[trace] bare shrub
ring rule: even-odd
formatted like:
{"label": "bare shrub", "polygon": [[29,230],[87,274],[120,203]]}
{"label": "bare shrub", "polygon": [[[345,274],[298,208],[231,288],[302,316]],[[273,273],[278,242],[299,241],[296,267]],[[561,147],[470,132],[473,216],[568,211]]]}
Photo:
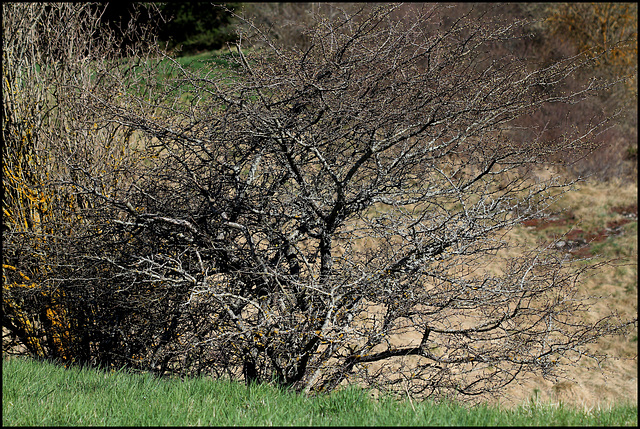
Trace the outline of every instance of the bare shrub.
{"label": "bare shrub", "polygon": [[100,172],[82,160],[62,159],[64,167],[77,174],[65,174],[62,188],[88,202],[81,212],[92,235],[70,235],[66,241],[68,269],[56,272],[56,290],[79,290],[77,305],[93,315],[88,344],[102,344],[107,363],[130,363],[159,373],[208,374],[253,382],[273,382],[305,392],[329,391],[348,381],[428,396],[476,397],[497,393],[516,378],[538,373],[550,378],[562,371],[561,361],[591,354],[585,346],[605,335],[622,333],[633,321],[619,321],[614,314],[590,323],[581,317],[592,301],[577,294],[576,283],[589,267],[542,248],[505,256],[504,270],[488,269],[498,251],[513,248],[504,234],[514,226],[537,215],[574,183],[557,177],[534,181],[530,170],[566,151],[586,153],[593,149],[591,140],[608,122],[582,123],[573,132],[554,136],[542,129],[515,143],[517,120],[553,104],[577,105],[608,86],[597,79],[569,93],[555,89],[593,59],[578,55],[533,70],[517,56],[506,53],[493,57],[487,46],[515,41],[520,23],[491,22],[464,14],[443,23],[438,5],[413,6],[407,16],[398,5],[359,5],[351,12],[334,5],[311,15],[303,30],[305,45],[283,47],[251,22],[233,52],[235,67],[192,71],[158,51],[157,57],[136,61],[133,81],[111,68],[97,68],[101,79],[124,86],[86,88],[67,81],[59,84],[75,95],[69,108],[106,127],[122,127],[140,137],[135,146],[141,154],[112,172],[119,185],[103,187]]}

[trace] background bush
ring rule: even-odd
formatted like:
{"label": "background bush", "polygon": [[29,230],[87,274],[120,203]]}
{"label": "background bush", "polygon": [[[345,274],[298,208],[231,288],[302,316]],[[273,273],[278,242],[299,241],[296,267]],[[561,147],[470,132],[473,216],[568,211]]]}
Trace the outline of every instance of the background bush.
{"label": "background bush", "polygon": [[[159,4],[159,9],[168,21],[160,26],[158,34],[160,40],[167,43],[169,49],[180,47],[179,51],[181,55],[193,54],[198,52],[219,49],[225,46],[227,42],[233,42],[237,37],[231,14],[220,7],[214,7],[211,2],[168,2]],[[232,11],[238,8],[242,3],[223,3],[225,7]]]}

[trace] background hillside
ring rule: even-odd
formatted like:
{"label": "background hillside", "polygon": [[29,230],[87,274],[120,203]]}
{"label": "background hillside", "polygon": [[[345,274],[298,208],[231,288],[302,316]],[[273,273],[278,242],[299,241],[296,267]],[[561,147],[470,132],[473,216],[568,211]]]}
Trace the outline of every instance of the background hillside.
{"label": "background hillside", "polygon": [[[595,55],[613,47],[613,51],[600,59],[596,68],[579,76],[582,82],[576,81],[576,87],[592,78],[620,78],[627,75],[637,76],[637,3],[559,3],[541,4],[519,3],[498,6],[492,4],[452,3],[449,19],[453,20],[471,8],[478,16],[489,15],[507,21],[530,20],[527,37],[513,42],[512,51],[531,64],[548,64],[561,58],[588,51]],[[557,123],[544,123],[542,118],[533,118],[522,126],[556,127],[558,135],[573,123],[612,112],[620,112],[619,122],[600,136],[601,147],[585,159],[576,160],[569,170],[570,174],[593,175],[599,180],[617,178],[634,181],[637,173],[637,78],[633,77],[629,82],[615,86],[588,109],[582,108],[578,111],[557,110],[549,113],[544,119],[556,118]],[[159,8],[167,18],[174,17],[166,22],[159,31],[160,38],[184,55],[223,48],[243,30],[240,21],[221,9],[212,8],[205,2],[179,3],[167,2]],[[304,45],[306,36],[294,24],[306,22],[310,10],[321,7],[318,3],[225,3],[226,7],[252,19],[270,30],[281,43]],[[408,4],[403,7],[409,12],[414,5]]]}
{"label": "background hillside", "polygon": [[[577,76],[574,88],[592,79],[617,79],[632,75],[632,79],[614,86],[586,109],[568,110],[562,106],[545,113],[544,118],[531,117],[523,126],[554,128],[560,136],[576,122],[593,119],[617,112],[619,120],[599,136],[600,147],[583,159],[574,159],[568,170],[568,174],[594,177],[601,181],[616,179],[635,181],[637,169],[637,3],[519,3],[498,5],[478,3],[450,3],[450,13],[445,19],[454,20],[471,9],[478,17],[486,15],[509,22],[524,20],[530,21],[525,38],[512,41],[511,52],[532,65],[545,64],[586,51],[596,56],[607,50],[611,51],[598,59],[596,67]],[[246,31],[246,27],[233,13],[249,18],[273,34],[281,44],[305,46],[305,34],[297,26],[309,21],[309,12],[322,5],[314,2],[296,3],[223,3],[224,8],[212,6],[212,2],[165,2],[156,4],[162,19],[158,20],[157,35],[175,54],[184,56],[223,49]],[[115,27],[125,27],[136,10],[132,4],[127,10],[117,5],[109,5],[105,12],[106,22]],[[405,4],[399,13],[409,12],[419,4]],[[358,7],[357,4],[345,4],[346,7]],[[494,49],[504,49],[503,45]]]}

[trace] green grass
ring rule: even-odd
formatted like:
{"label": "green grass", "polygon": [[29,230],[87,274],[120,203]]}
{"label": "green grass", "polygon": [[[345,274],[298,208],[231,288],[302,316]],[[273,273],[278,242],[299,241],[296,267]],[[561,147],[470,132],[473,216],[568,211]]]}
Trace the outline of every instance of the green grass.
{"label": "green grass", "polygon": [[378,425],[427,426],[562,425],[633,426],[637,424],[637,405],[619,405],[607,410],[580,411],[561,406],[531,404],[512,409],[501,409],[484,405],[468,408],[454,402],[441,403],[400,401],[385,397],[374,401],[365,390],[351,388],[325,395],[308,397],[266,385],[245,386],[235,382],[217,381],[201,378],[183,381],[176,379],[160,379],[144,374],[131,374],[125,371],[109,372],[76,368],[66,369],[55,364],[16,358],[3,361],[3,411],[2,424],[12,426],[23,425],[101,425],[105,426],[192,425],[238,425],[371,426]]}
{"label": "green grass", "polygon": [[232,69],[239,67],[233,60],[233,55],[227,50],[221,50],[219,51],[211,51],[198,54],[178,57],[175,59],[184,67],[189,67],[193,70],[201,69],[207,65],[217,66],[216,67]]}

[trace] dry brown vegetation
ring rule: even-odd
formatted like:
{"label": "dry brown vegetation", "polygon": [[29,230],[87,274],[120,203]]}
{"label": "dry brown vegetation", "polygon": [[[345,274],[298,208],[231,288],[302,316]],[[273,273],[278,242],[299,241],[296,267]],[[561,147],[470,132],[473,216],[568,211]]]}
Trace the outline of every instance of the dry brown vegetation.
{"label": "dry brown vegetation", "polygon": [[[584,318],[593,321],[614,309],[622,319],[637,316],[637,183],[617,180],[604,183],[592,180],[577,186],[575,190],[568,192],[548,209],[547,215],[524,222],[507,235],[524,249],[544,244],[555,246],[558,252],[584,259],[586,264],[610,261],[589,276],[584,276],[579,285],[580,294],[598,297]],[[518,378],[514,384],[506,388],[494,401],[508,407],[530,401],[573,406],[583,409],[605,408],[615,402],[626,401],[637,403],[637,381],[638,349],[637,327],[625,335],[600,339],[589,347],[606,354],[608,358],[603,363],[585,357],[574,362],[563,360],[563,375],[549,380],[539,376]],[[420,344],[421,333],[408,329],[390,339],[396,346]],[[393,374],[398,374],[398,365],[371,365],[371,371],[388,371]],[[496,272],[504,271],[499,259],[494,258],[485,269]],[[577,241],[575,246],[557,246],[558,242],[570,242]],[[410,365],[413,359],[408,359],[406,364]],[[508,252],[515,252],[513,246]]]}
{"label": "dry brown vegetation", "polygon": [[[637,220],[637,184],[617,181],[606,183],[591,181],[581,186],[579,190],[570,193],[553,209],[556,213],[563,209],[573,214],[567,222],[557,226],[552,225],[542,229],[524,226],[513,231],[520,240],[532,242],[542,240],[551,243],[558,239],[565,239],[564,234],[576,229],[593,232],[605,230],[609,224],[618,224],[620,228],[601,240],[601,235],[595,234],[595,240],[571,252],[581,257],[590,256],[596,261],[614,258],[613,262],[600,268],[595,274],[584,279],[579,285],[582,293],[600,297],[586,316],[591,320],[615,308],[622,317],[637,315],[637,249],[638,243]],[[637,327],[627,335],[598,340],[592,347],[609,354],[610,358],[599,368],[596,362],[584,359],[566,369],[566,379],[547,380],[537,377],[522,381],[506,389],[503,403],[512,405],[535,398],[544,401],[560,402],[584,408],[605,407],[616,401],[628,401],[637,404],[637,388],[638,350]]]}
{"label": "dry brown vegetation", "polygon": [[[592,258],[589,263],[613,259],[612,263],[601,267],[593,275],[585,277],[580,283],[580,293],[599,297],[586,316],[591,321],[614,308],[623,318],[637,316],[637,247],[638,243],[637,220],[637,183],[622,181],[614,181],[607,183],[588,181],[575,190],[566,194],[549,212],[551,221],[529,226],[525,224],[511,232],[515,240],[531,245],[543,242],[550,244],[568,240],[577,229],[587,233],[578,235],[587,241],[576,248],[564,248],[557,250],[582,258]],[[638,356],[637,327],[628,334],[599,340],[592,347],[609,355],[609,359],[599,367],[597,362],[585,358],[565,368],[566,376],[554,380],[544,380],[541,376],[521,381],[506,389],[500,402],[506,405],[515,405],[532,399],[557,403],[561,402],[582,408],[606,407],[615,401],[629,401],[637,404],[637,380]],[[621,225],[614,230],[609,229],[613,225]]]}

